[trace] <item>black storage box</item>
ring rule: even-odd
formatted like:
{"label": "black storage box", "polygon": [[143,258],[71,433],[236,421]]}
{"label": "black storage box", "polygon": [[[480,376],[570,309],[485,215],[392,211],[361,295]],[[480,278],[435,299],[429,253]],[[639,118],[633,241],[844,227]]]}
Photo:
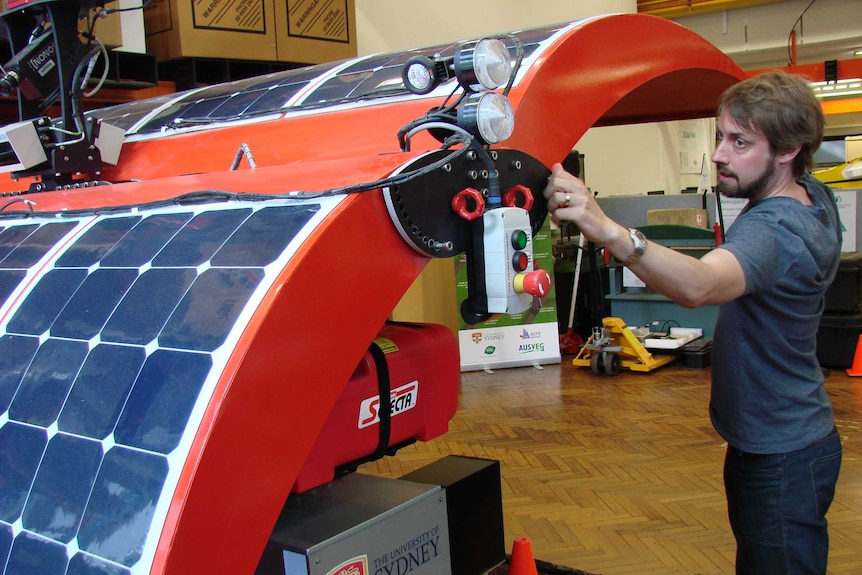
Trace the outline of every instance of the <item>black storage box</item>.
{"label": "black storage box", "polygon": [[452,575],[480,575],[506,560],[503,521],[500,466],[499,461],[470,457],[450,455],[403,476],[401,480],[438,485],[445,489],[449,532]]}
{"label": "black storage box", "polygon": [[862,298],[862,252],[842,252],[838,269],[835,279],[826,292],[825,299],[825,313],[839,312],[844,313],[854,313],[859,310]]}
{"label": "black storage box", "polygon": [[846,369],[852,367],[855,353],[860,334],[862,334],[862,313],[850,314],[844,314],[824,313],[821,319],[817,335],[817,355],[820,365],[824,367]]}
{"label": "black storage box", "polygon": [[705,368],[711,366],[711,359],[712,339],[700,337],[680,347],[678,352],[685,363],[686,367],[693,368]]}

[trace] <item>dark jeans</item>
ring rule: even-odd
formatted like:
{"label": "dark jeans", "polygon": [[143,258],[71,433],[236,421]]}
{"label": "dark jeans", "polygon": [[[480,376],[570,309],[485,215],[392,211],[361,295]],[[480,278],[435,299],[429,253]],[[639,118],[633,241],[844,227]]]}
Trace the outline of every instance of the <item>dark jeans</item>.
{"label": "dark jeans", "polygon": [[828,541],[826,513],[832,502],[841,462],[842,446],[836,429],[827,437],[806,448],[790,453],[762,455],[745,453],[729,446],[725,458],[724,477],[730,523],[737,542],[736,573],[740,575],[775,575],[826,574]]}

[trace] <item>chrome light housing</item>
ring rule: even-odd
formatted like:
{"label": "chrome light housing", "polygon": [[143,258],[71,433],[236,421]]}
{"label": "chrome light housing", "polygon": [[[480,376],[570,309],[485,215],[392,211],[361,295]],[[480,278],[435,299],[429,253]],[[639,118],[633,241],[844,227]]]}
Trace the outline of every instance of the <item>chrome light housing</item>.
{"label": "chrome light housing", "polygon": [[487,144],[497,143],[510,137],[514,129],[514,111],[507,97],[501,94],[490,92],[470,93],[458,108],[457,117],[457,124],[477,136]]}

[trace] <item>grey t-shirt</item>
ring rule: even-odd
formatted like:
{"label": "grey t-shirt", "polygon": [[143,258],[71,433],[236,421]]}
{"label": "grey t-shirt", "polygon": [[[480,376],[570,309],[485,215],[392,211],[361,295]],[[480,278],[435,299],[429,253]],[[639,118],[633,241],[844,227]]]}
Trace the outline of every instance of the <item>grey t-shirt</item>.
{"label": "grey t-shirt", "polygon": [[807,189],[813,205],[807,206],[793,199],[782,197],[767,198],[745,208],[728,230],[726,243],[720,247],[733,253],[741,265],[746,279],[746,291],[742,297],[721,305],[713,339],[712,378],[710,413],[715,430],[730,444],[744,452],[767,454],[798,450],[826,436],[834,426],[831,403],[823,386],[823,375],[816,356],[816,338],[826,290],[834,278],[839,263],[841,232],[834,195],[829,188],[807,174],[798,181]]}

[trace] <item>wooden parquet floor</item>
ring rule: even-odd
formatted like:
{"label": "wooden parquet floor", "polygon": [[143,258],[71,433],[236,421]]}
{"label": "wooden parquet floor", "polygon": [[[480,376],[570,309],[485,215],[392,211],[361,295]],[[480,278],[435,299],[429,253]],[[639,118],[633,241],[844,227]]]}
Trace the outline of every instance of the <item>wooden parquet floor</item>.
{"label": "wooden parquet floor", "polygon": [[[713,430],[708,417],[709,369],[691,369],[675,363],[646,374],[624,371],[616,376],[594,376],[588,368],[574,367],[565,357],[561,365],[519,368],[462,374],[459,407],[447,433],[433,441],[411,445],[392,456],[360,467],[361,472],[397,477],[449,454],[488,458],[501,461],[505,537],[508,549],[516,536],[529,537],[535,558],[603,575],[675,574],[706,575],[733,573],[734,541],[727,523],[722,474],[725,443]],[[827,382],[844,444],[844,457],[836,497],[828,515],[831,540],[829,573],[835,575],[862,574],[862,378],[850,378],[842,371],[832,371]]]}

